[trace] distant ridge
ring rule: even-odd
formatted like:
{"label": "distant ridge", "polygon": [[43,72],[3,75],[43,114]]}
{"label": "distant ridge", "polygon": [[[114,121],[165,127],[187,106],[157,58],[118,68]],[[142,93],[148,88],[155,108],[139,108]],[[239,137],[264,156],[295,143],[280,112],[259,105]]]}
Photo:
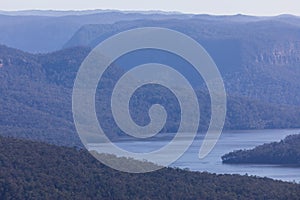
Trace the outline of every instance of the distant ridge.
{"label": "distant ridge", "polygon": [[243,14],[241,13],[224,15],[224,14],[220,15],[205,13],[188,13],[176,11],[172,11],[152,10],[127,10],[105,9],[98,9],[76,10],[41,10],[38,9],[34,10],[22,10],[10,11],[0,10],[0,14],[6,15],[17,16],[56,16],[81,15],[85,15],[101,13],[117,12],[124,13],[128,13],[149,14],[154,14],[175,15],[192,15],[190,16],[197,15],[218,16],[224,16],[222,17],[229,16],[252,17],[300,17],[295,15],[289,14],[272,15],[268,16],[259,16]]}
{"label": "distant ridge", "polygon": [[57,17],[73,15],[79,15],[77,16],[94,14],[105,13],[111,13],[115,12],[124,13],[128,13],[149,14],[153,14],[174,15],[184,15],[182,14],[189,15],[193,15],[195,14],[190,14],[178,12],[153,10],[145,11],[127,11],[108,9],[97,9],[93,10],[28,10],[8,11],[0,10],[0,14],[4,15],[17,16],[48,16]]}
{"label": "distant ridge", "polygon": [[[300,26],[299,17],[289,15],[285,15],[273,17],[265,17],[249,16],[240,14],[234,15],[219,15],[197,14],[186,14],[175,12],[153,11],[128,11],[106,10],[61,11],[51,10],[25,10],[23,11],[0,11],[0,44],[2,44],[25,51],[33,53],[43,53],[60,50],[72,37],[77,32],[85,26],[93,24],[105,25],[117,23],[122,21],[151,20],[159,21],[168,20],[183,20],[213,21],[227,25],[232,22],[244,23],[267,20],[274,20]],[[188,25],[189,21],[183,22]]]}
{"label": "distant ridge", "polygon": [[8,12],[4,11],[0,12],[0,44],[2,44],[25,51],[33,53],[42,53],[60,50],[63,46],[72,36],[75,32],[83,26],[89,24],[112,24],[121,21],[126,21],[147,19],[149,20],[184,19],[189,19],[192,15],[177,14],[161,12],[127,12],[94,10],[96,11],[24,11]]}

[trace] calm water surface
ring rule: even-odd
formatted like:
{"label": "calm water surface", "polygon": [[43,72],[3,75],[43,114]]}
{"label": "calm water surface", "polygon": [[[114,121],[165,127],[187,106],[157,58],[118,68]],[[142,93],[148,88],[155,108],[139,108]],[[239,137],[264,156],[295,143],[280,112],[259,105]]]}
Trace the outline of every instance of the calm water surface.
{"label": "calm water surface", "polygon": [[[172,167],[187,168],[193,171],[204,171],[221,174],[245,174],[271,178],[286,181],[293,181],[300,182],[300,167],[291,167],[271,165],[265,165],[243,164],[238,165],[222,164],[221,156],[231,151],[241,149],[249,149],[262,144],[281,140],[288,135],[300,133],[300,130],[285,130],[260,130],[238,131],[225,131],[221,136],[216,146],[208,156],[200,160],[198,157],[199,150],[203,137],[198,137],[181,158],[171,165]],[[159,148],[166,144],[166,141],[136,142],[123,141],[118,143],[119,146],[128,150],[137,152],[141,149],[154,150]],[[91,148],[96,150],[96,145]]]}

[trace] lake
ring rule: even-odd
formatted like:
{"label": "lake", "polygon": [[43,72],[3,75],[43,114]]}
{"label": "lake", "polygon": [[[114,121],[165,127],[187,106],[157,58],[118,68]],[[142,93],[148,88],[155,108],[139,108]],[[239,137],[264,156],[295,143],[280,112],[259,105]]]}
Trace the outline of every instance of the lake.
{"label": "lake", "polygon": [[[237,164],[239,165],[227,164],[222,164],[221,156],[233,150],[246,149],[252,148],[258,145],[278,141],[285,138],[288,135],[300,133],[300,130],[290,129],[285,129],[283,130],[254,130],[232,131],[224,131],[215,147],[208,156],[200,160],[198,157],[199,150],[203,136],[197,137],[197,138],[181,158],[171,165],[172,167],[187,168],[193,171],[203,171],[220,174],[238,174],[245,175],[245,174],[271,178],[286,181],[293,181],[300,182],[300,167],[293,167],[274,165]],[[118,143],[118,146],[131,151],[137,152],[141,149],[155,150],[166,144],[166,142],[157,140],[158,141],[144,142],[139,142],[123,141]],[[91,145],[90,151],[92,149],[97,150],[96,146]]]}

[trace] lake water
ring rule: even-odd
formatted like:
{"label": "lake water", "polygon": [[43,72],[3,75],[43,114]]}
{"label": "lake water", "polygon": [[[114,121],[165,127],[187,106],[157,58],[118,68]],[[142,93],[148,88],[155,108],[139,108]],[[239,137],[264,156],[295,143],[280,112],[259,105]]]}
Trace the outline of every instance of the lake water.
{"label": "lake water", "polygon": [[[275,165],[266,165],[244,164],[235,165],[231,164],[222,164],[221,156],[233,150],[246,149],[252,148],[258,145],[278,141],[284,138],[288,135],[294,134],[298,134],[300,130],[288,130],[260,130],[238,131],[224,131],[215,147],[208,156],[200,160],[198,156],[199,150],[201,143],[202,137],[198,137],[181,158],[171,165],[172,167],[187,168],[193,171],[206,171],[211,173],[224,174],[238,174],[245,175],[245,174],[271,178],[286,181],[293,181],[300,182],[300,167],[291,167]],[[136,151],[141,148],[146,148],[151,150],[158,149],[167,142],[161,141],[153,141],[145,143],[141,142],[136,142],[123,141],[118,144],[119,146],[132,151]],[[95,145],[92,149],[96,150]]]}

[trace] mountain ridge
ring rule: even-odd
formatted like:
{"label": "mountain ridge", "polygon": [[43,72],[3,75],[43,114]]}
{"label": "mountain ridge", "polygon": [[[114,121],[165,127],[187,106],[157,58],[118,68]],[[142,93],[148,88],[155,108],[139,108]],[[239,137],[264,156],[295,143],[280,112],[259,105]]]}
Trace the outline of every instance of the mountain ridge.
{"label": "mountain ridge", "polygon": [[[0,71],[0,119],[1,135],[18,137],[48,142],[54,144],[69,146],[82,146],[73,123],[72,108],[72,89],[78,68],[91,49],[83,47],[71,48],[48,54],[30,54],[2,46],[0,46],[0,56],[3,60],[4,64]],[[275,128],[299,128],[300,109],[298,105],[283,105],[260,101],[239,95],[228,93],[228,108],[227,117],[225,123],[225,129],[252,129]],[[169,114],[172,120],[167,125],[164,130],[166,132],[172,132],[176,131],[177,123],[176,117],[179,111],[176,104],[168,102],[168,96],[161,98],[165,94],[164,90],[158,89],[152,91],[150,87],[141,93],[146,99],[134,101],[134,112],[139,123],[147,123],[149,119],[145,106],[154,102],[159,99],[166,100],[171,109]],[[204,90],[195,90],[201,103],[201,130],[206,130],[210,116],[209,108],[210,104],[208,93]],[[101,114],[105,126],[112,139],[117,139],[120,133],[114,127],[112,122],[107,119],[112,117],[109,113],[109,106],[103,108],[96,106],[98,115]],[[108,90],[110,87],[115,75],[120,74],[118,67],[112,67],[111,75],[103,79],[104,95],[110,95]],[[96,95],[96,105],[102,105],[98,99]]]}
{"label": "mountain ridge", "polygon": [[[115,34],[129,29],[141,27],[163,27],[172,29],[188,35],[201,44],[207,51],[213,59],[218,67],[225,81],[226,87],[229,93],[238,94],[242,94],[247,97],[256,99],[266,102],[279,103],[294,105],[300,105],[300,98],[293,96],[291,99],[291,94],[300,89],[297,81],[300,74],[299,68],[300,62],[300,28],[298,24],[293,23],[286,21],[277,21],[273,18],[266,20],[253,21],[240,23],[241,22],[233,22],[229,20],[221,21],[202,20],[194,18],[195,19],[149,20],[141,20],[122,22],[104,25],[91,24],[82,26],[65,45],[65,47],[80,46],[88,46],[92,48],[107,38]],[[267,95],[261,91],[257,91],[257,88],[263,89],[266,85],[271,88],[270,92],[266,91]],[[280,98],[277,93],[282,93]],[[300,24],[300,18],[296,21]]]}

